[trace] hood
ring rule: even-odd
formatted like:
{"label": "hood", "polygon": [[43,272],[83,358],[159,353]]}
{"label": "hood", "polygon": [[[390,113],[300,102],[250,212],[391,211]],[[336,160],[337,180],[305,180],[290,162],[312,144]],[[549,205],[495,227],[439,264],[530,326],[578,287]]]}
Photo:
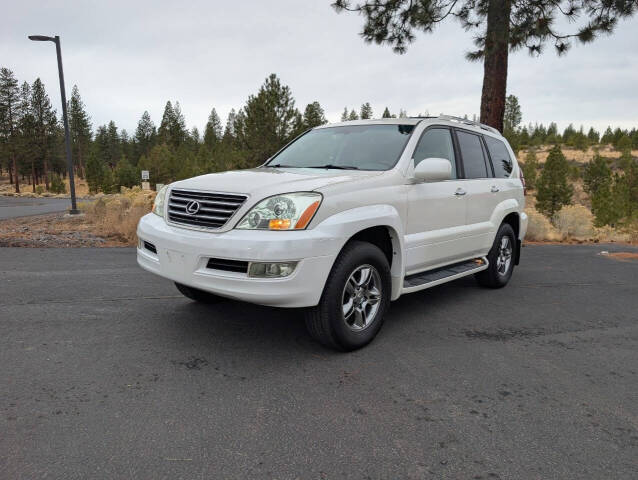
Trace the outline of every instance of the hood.
{"label": "hood", "polygon": [[364,171],[297,168],[255,168],[244,170],[237,170],[204,175],[180,181],[175,182],[170,186],[179,188],[230,193],[246,194],[252,197],[264,197],[284,193],[320,190],[324,187],[344,182],[349,182],[372,177],[384,173],[377,171]]}

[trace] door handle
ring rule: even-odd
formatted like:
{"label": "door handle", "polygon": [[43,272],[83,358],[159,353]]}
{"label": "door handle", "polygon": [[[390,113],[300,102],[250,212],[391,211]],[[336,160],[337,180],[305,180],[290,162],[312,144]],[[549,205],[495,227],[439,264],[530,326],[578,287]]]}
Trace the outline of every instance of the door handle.
{"label": "door handle", "polygon": [[493,185],[491,188],[491,192],[494,193],[496,193],[500,191],[500,190],[497,186]]}
{"label": "door handle", "polygon": [[467,193],[463,188],[459,187],[460,188],[457,188],[454,194],[454,195],[458,196],[462,196],[466,194]]}

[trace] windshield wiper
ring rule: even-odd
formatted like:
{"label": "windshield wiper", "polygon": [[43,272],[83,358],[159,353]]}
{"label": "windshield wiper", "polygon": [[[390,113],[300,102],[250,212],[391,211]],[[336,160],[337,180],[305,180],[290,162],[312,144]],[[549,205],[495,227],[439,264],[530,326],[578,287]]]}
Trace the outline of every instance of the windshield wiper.
{"label": "windshield wiper", "polygon": [[264,165],[261,167],[280,168],[300,168],[295,166],[290,165],[276,164],[266,164],[268,165]]}
{"label": "windshield wiper", "polygon": [[342,166],[330,164],[325,164],[327,165],[308,166],[303,168],[308,168],[327,169],[331,169],[350,170],[359,170],[359,168],[355,166]]}

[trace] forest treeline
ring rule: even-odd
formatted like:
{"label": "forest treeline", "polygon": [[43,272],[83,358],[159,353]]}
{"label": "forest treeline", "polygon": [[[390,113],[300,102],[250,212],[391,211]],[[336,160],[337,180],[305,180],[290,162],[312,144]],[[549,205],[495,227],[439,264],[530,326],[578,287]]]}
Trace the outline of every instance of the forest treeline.
{"label": "forest treeline", "polygon": [[[195,127],[189,129],[178,102],[167,101],[159,126],[152,120],[148,112],[143,112],[134,133],[119,129],[114,121],[94,128],[77,86],[73,87],[68,109],[73,158],[77,176],[86,179],[91,192],[115,192],[122,186],[129,187],[140,183],[140,170],[150,170],[151,184],[164,183],[205,173],[257,166],[293,138],[309,128],[327,123],[323,108],[317,100],[298,110],[290,89],[273,73],[264,82],[257,93],[249,96],[244,106],[230,112],[224,124],[213,107],[202,133]],[[7,171],[12,184],[26,183],[35,191],[37,185],[43,184],[45,189],[54,192],[64,190],[64,184],[60,179],[66,175],[63,126],[40,79],[20,84],[11,70],[3,67],[0,71],[0,173]],[[506,104],[505,133],[515,150],[547,144],[562,145],[585,150],[591,145],[612,144],[619,152],[638,148],[638,130],[608,129],[601,134],[593,128],[576,128],[571,125],[559,133],[556,123],[521,126],[522,113],[516,97],[508,96]],[[344,108],[341,121],[376,117],[369,103],[363,103],[359,109]],[[379,117],[395,117],[386,107]],[[395,116],[406,117],[408,112],[401,110]]]}

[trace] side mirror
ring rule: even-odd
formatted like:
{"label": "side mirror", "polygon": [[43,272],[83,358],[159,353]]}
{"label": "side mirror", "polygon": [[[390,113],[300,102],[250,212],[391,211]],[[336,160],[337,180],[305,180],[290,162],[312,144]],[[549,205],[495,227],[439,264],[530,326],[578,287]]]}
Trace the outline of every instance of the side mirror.
{"label": "side mirror", "polygon": [[427,158],[417,164],[414,171],[414,175],[418,180],[430,182],[448,180],[452,178],[452,167],[449,160],[440,158]]}

